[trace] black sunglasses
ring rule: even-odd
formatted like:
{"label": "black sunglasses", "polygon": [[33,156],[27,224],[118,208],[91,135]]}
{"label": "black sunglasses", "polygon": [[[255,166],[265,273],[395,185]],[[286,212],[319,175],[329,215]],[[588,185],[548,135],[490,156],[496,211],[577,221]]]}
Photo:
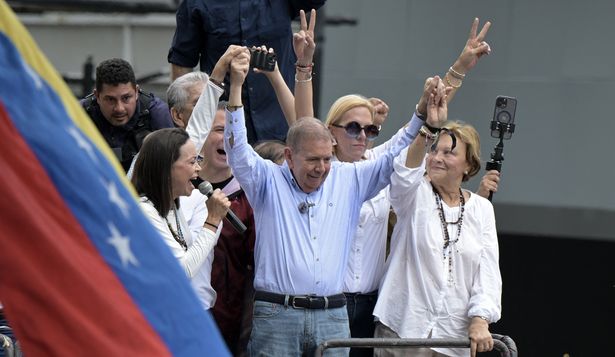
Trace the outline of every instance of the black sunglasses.
{"label": "black sunglasses", "polygon": [[336,124],[331,124],[332,126],[340,128],[344,128],[347,135],[355,139],[359,137],[362,130],[364,131],[366,136],[367,140],[371,141],[375,139],[379,134],[379,130],[378,126],[372,124],[368,125],[362,127],[358,122],[352,121],[344,126]]}
{"label": "black sunglasses", "polygon": [[449,135],[450,136],[452,140],[451,147],[451,152],[456,146],[457,140],[455,135],[453,131],[449,129],[445,128],[441,128],[438,132],[438,136],[437,137],[431,146],[431,150],[432,152],[436,150],[438,142],[439,142],[440,136],[441,133],[445,133]]}

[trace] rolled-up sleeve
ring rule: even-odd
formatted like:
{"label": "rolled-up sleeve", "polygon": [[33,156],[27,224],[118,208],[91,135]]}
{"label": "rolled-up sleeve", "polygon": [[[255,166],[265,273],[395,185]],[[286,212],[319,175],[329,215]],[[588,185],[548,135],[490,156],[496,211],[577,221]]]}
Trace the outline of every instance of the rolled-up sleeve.
{"label": "rolled-up sleeve", "polygon": [[194,1],[189,0],[185,0],[180,3],[176,12],[176,28],[171,47],[168,54],[168,62],[183,67],[194,68],[199,61],[200,49],[204,48],[206,36],[203,32],[203,19],[200,12],[200,9],[195,7]]}

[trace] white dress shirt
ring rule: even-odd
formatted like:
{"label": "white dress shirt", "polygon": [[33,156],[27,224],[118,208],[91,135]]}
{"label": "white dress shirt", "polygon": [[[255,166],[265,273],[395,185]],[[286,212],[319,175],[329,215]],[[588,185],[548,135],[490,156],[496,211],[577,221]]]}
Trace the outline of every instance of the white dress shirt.
{"label": "white dress shirt", "polygon": [[[465,205],[462,227],[458,242],[452,245],[452,283],[449,282],[449,256],[443,257],[444,234],[432,187],[425,177],[425,160],[419,168],[407,169],[405,165],[407,150],[395,160],[395,171],[391,179],[391,202],[398,216],[398,220],[393,234],[397,242],[396,249],[392,249],[374,312],[375,317],[403,338],[427,338],[431,333],[431,338],[467,338],[471,316],[482,316],[493,322],[499,321],[501,308],[501,279],[498,261],[498,243],[493,206],[484,198],[472,193]],[[459,216],[459,207],[449,207],[443,203],[445,214],[450,222]],[[469,349],[436,349],[442,353],[458,356],[469,356]],[[450,224],[448,228],[452,242],[457,236],[457,226]]]}
{"label": "white dress shirt", "polygon": [[[387,186],[373,198],[365,202],[361,207],[358,225],[353,239],[348,261],[348,265],[344,280],[344,292],[353,293],[369,293],[378,289],[385,270],[387,231],[390,206],[389,187]],[[403,133],[403,127],[388,141],[376,147],[365,152],[365,160],[374,160],[391,148],[392,143],[396,142]]]}

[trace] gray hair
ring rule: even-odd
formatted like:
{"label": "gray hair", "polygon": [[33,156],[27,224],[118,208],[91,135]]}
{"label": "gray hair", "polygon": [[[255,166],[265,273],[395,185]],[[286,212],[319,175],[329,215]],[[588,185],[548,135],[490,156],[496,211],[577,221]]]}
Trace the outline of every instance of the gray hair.
{"label": "gray hair", "polygon": [[206,84],[209,78],[207,74],[199,71],[195,71],[182,75],[173,81],[168,88],[166,93],[168,106],[170,108],[176,108],[176,110],[180,110],[184,108],[189,98],[189,88],[198,83]]}
{"label": "gray hair", "polygon": [[299,151],[300,143],[306,140],[327,140],[333,143],[334,141],[333,137],[327,127],[318,119],[310,117],[303,117],[296,121],[289,129],[286,142],[288,147],[290,147],[295,152]]}

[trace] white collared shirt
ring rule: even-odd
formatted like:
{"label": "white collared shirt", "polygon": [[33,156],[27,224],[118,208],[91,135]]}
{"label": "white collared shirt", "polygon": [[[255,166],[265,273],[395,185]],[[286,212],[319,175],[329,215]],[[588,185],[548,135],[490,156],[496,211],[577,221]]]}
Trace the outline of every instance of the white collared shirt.
{"label": "white collared shirt", "polygon": [[[390,206],[389,187],[387,186],[373,198],[363,203],[358,224],[349,255],[348,264],[344,281],[344,292],[355,293],[369,293],[378,289],[385,270],[387,231]],[[398,140],[400,135],[403,135],[403,127],[388,141],[372,149],[365,152],[365,160],[374,160],[387,151],[394,142]]]}

